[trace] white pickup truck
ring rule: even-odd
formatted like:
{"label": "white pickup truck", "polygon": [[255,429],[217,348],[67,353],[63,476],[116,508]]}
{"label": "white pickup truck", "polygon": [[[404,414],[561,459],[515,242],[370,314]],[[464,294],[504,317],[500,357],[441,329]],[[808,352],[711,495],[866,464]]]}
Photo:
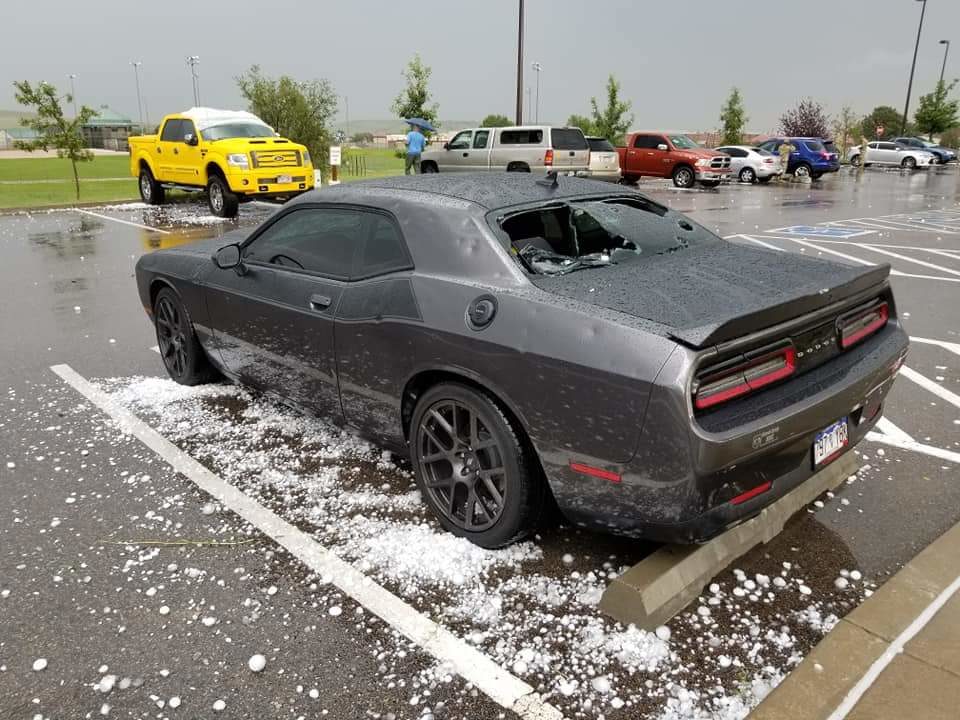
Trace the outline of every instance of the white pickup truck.
{"label": "white pickup truck", "polygon": [[585,173],[589,170],[590,150],[585,136],[579,128],[540,126],[518,126],[514,127],[467,129],[459,132],[441,148],[427,150],[421,154],[421,169],[422,173],[495,171],[544,173],[553,170],[565,173]]}

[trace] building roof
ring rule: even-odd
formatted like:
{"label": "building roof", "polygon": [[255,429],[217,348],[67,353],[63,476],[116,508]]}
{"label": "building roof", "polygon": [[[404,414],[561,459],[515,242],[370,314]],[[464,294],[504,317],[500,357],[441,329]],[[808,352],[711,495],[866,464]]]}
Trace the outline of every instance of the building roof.
{"label": "building roof", "polygon": [[40,133],[33,129],[28,127],[12,127],[0,130],[6,134],[11,138],[17,140],[30,140],[40,137]]}
{"label": "building roof", "polygon": [[83,127],[111,127],[116,126],[131,127],[136,124],[131,119],[116,112],[104,105],[98,109],[98,115],[90,119]]}

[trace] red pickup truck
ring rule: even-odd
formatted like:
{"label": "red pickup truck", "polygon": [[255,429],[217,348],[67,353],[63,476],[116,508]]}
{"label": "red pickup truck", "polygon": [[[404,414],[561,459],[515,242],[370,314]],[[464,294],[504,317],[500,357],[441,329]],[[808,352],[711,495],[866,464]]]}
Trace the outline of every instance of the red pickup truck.
{"label": "red pickup truck", "polygon": [[729,155],[703,148],[690,138],[682,134],[653,131],[644,131],[627,134],[625,147],[618,147],[619,158],[624,182],[635,183],[641,176],[650,177],[671,178],[677,187],[690,188],[697,182],[704,186],[715,187],[729,175],[731,161]]}

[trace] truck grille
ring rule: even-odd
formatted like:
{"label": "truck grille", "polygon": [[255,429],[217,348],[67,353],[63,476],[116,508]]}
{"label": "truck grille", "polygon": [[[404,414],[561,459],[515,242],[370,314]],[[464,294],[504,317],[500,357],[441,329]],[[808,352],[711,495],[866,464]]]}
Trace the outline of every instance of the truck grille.
{"label": "truck grille", "polygon": [[251,152],[254,168],[300,167],[301,163],[300,154],[298,150],[264,150]]}
{"label": "truck grille", "polygon": [[713,169],[729,169],[731,157],[727,156],[718,156],[711,159],[710,167]]}

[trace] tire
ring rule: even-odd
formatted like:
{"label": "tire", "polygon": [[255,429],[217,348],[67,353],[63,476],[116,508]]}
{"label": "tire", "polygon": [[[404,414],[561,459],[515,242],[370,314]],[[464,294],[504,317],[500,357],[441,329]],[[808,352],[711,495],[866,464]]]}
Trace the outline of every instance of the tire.
{"label": "tire", "polygon": [[145,166],[141,168],[138,184],[141,197],[144,203],[151,205],[159,205],[163,203],[165,198],[165,192],[163,187],[156,181],[149,168]]}
{"label": "tire", "polygon": [[740,170],[739,176],[739,181],[746,183],[751,184],[755,182],[757,178],[755,171],[750,167],[745,167]]}
{"label": "tire", "polygon": [[[544,511],[549,505],[544,478],[534,451],[522,432],[493,398],[486,393],[458,383],[441,383],[427,390],[418,401],[411,424],[411,457],[418,486],[423,497],[444,529],[479,546],[492,549],[507,546],[531,533],[537,526]],[[482,471],[500,468],[483,478]]]}
{"label": "tire", "polygon": [[770,182],[773,178],[773,176],[768,176],[764,177],[758,178],[758,182],[761,184],[766,184]]}
{"label": "tire", "polygon": [[521,163],[512,163],[507,166],[506,172],[521,172],[530,173],[531,171],[530,167],[524,163]]}
{"label": "tire", "polygon": [[851,166],[855,167],[859,167],[861,161],[861,157],[858,153],[850,158],[850,162]]}
{"label": "tire", "polygon": [[439,172],[438,167],[435,163],[431,162],[427,162],[425,163],[421,163],[421,174],[434,174]]}
{"label": "tire", "polygon": [[160,290],[154,302],[153,315],[157,339],[164,365],[170,377],[179,384],[191,386],[209,382],[217,378],[219,374],[211,364],[198,340],[188,313],[176,293],[168,287]]}
{"label": "tire", "polygon": [[633,186],[637,185],[641,177],[638,175],[627,174],[622,177],[620,181],[620,184]]}
{"label": "tire", "polygon": [[912,170],[916,168],[917,163],[915,158],[908,156],[903,159],[901,163],[901,167],[908,170]]}
{"label": "tire", "polygon": [[794,170],[793,174],[796,178],[807,177],[811,177],[812,173],[812,169],[810,165],[806,163],[800,163]]}
{"label": "tire", "polygon": [[682,165],[675,168],[672,174],[672,180],[675,186],[679,188],[692,188],[696,180],[694,172],[690,166]]}
{"label": "tire", "polygon": [[239,199],[237,195],[232,192],[224,179],[218,175],[212,175],[208,182],[208,203],[211,213],[218,217],[229,218],[236,218],[239,208]]}
{"label": "tire", "polygon": [[935,155],[933,155],[933,159],[932,159],[930,164],[932,165],[943,164],[939,156]]}

